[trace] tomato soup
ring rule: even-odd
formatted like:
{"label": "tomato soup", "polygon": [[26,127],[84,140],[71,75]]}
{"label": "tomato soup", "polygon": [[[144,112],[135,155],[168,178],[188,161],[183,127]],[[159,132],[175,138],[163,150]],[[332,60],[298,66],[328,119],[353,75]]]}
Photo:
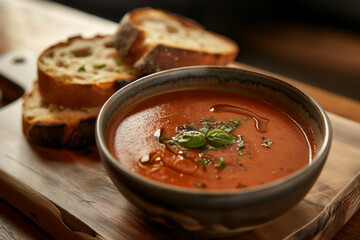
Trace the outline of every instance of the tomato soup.
{"label": "tomato soup", "polygon": [[309,127],[300,124],[278,107],[260,98],[261,94],[250,96],[244,96],[234,93],[211,90],[184,90],[160,94],[146,99],[124,112],[115,113],[109,124],[107,135],[107,143],[112,154],[123,166],[138,174],[159,182],[184,187],[202,189],[235,189],[252,187],[270,182],[284,177],[302,168],[310,163],[315,150],[314,137]]}

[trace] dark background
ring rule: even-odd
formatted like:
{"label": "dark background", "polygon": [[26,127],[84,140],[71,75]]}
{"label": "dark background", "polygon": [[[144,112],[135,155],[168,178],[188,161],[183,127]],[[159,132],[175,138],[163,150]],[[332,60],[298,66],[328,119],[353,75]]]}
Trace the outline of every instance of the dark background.
{"label": "dark background", "polygon": [[[159,8],[179,14],[195,20],[209,30],[226,36],[234,40],[239,44],[240,50],[237,61],[257,67],[332,91],[355,99],[360,100],[360,0],[331,1],[327,0],[295,0],[291,1],[273,0],[240,0],[236,1],[222,0],[217,1],[195,0],[178,0],[174,1],[158,0],[129,0],[125,1],[107,0],[53,0],[57,2],[117,22],[121,19],[125,13],[135,8],[144,7]],[[296,50],[301,48],[300,52],[296,57]],[[349,53],[344,53],[343,48]]]}

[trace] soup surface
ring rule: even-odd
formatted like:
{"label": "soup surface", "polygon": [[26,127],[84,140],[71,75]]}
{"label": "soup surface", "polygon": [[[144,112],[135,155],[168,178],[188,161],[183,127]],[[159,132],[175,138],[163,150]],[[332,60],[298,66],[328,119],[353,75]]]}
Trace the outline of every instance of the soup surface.
{"label": "soup surface", "polygon": [[123,166],[141,175],[163,183],[192,188],[209,189],[234,189],[250,187],[270,182],[282,178],[307,165],[311,160],[314,147],[312,134],[310,128],[303,129],[291,118],[277,107],[261,99],[259,95],[252,97],[226,92],[211,90],[186,90],[166,93],[146,99],[129,110],[125,115],[123,111],[115,114],[110,122],[107,134],[109,150]]}

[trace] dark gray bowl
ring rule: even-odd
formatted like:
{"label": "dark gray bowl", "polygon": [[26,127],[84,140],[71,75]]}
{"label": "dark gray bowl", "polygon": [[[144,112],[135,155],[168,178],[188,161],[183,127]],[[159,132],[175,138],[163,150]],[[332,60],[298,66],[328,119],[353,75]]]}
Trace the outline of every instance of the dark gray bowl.
{"label": "dark gray bowl", "polygon": [[[304,198],[317,179],[326,160],[330,147],[332,134],[329,120],[325,112],[313,98],[293,85],[278,78],[261,73],[237,68],[201,66],[174,69],[150,75],[136,81],[126,86],[113,95],[104,105],[98,117],[96,128],[96,139],[99,153],[111,179],[121,193],[132,203],[144,211],[151,217],[170,226],[199,235],[216,237],[232,235],[255,228],[280,216],[289,210]],[[156,182],[134,173],[123,167],[109,152],[105,135],[109,120],[116,111],[127,107],[147,97],[160,92],[177,89],[221,89],[227,91],[243,91],[243,86],[259,89],[291,105],[307,122],[311,127],[315,135],[317,147],[317,153],[311,164],[285,178],[271,183],[248,189],[208,191],[176,187]]]}

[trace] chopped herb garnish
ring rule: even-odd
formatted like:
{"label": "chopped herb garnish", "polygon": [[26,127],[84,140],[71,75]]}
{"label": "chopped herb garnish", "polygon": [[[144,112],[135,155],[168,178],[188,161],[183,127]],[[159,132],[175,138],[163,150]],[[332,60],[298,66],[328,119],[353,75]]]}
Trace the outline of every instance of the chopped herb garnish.
{"label": "chopped herb garnish", "polygon": [[203,148],[207,150],[217,150],[217,148],[213,146],[209,145],[204,145]]}
{"label": "chopped herb garnish", "polygon": [[179,133],[186,131],[189,131],[196,130],[193,126],[192,122],[191,124],[184,124],[179,127]]}
{"label": "chopped herb garnish", "polygon": [[206,125],[204,124],[212,125],[220,123],[224,123],[222,121],[218,121],[214,122],[214,118],[210,120],[203,119],[199,121],[199,125],[200,124]]}
{"label": "chopped herb garnish", "polygon": [[204,168],[205,167],[208,165],[209,161],[208,159],[202,159],[198,158],[200,159],[195,159],[196,162],[201,162]]}
{"label": "chopped herb garnish", "polygon": [[242,151],[244,147],[244,142],[241,135],[238,135],[237,141],[236,141],[238,144],[238,150],[239,156],[243,156],[243,152]]}
{"label": "chopped herb garnish", "polygon": [[[162,136],[158,139],[159,142],[163,141],[164,142],[168,142],[168,144],[178,149],[183,151],[187,151],[188,149],[182,146],[173,140],[173,139]],[[154,133],[154,137],[157,139],[156,133],[155,135]]]}
{"label": "chopped herb garnish", "polygon": [[219,129],[224,131],[228,133],[232,132],[239,124],[249,119],[250,118],[244,118],[246,119],[238,120],[230,120],[230,122],[218,121],[214,121],[214,119],[208,120],[203,119],[199,121],[199,125],[200,124],[204,125],[204,127],[200,128],[200,131],[205,132],[209,131],[213,129]]}
{"label": "chopped herb garnish", "polygon": [[79,67],[78,72],[86,71],[85,66],[86,65],[81,65],[83,66]]}
{"label": "chopped herb garnish", "polygon": [[172,113],[174,114],[171,114],[159,117],[160,119],[167,118],[178,114],[176,113]]}
{"label": "chopped herb garnish", "polygon": [[193,148],[197,148],[203,146],[205,143],[205,135],[199,131],[191,130],[192,131],[188,131],[182,132],[177,135],[173,138],[173,140],[183,146]]}
{"label": "chopped herb garnish", "polygon": [[204,155],[207,150],[217,150],[217,147],[215,147],[211,145],[205,145],[203,146],[202,147],[203,151],[201,153],[202,157]]}
{"label": "chopped herb garnish", "polygon": [[231,123],[237,126],[238,125],[241,123],[242,123],[248,120],[249,118],[248,116],[247,118],[240,120],[230,120]]}
{"label": "chopped herb garnish", "polygon": [[164,141],[169,141],[173,139],[167,137],[163,137],[165,136],[161,137],[161,140]]}
{"label": "chopped herb garnish", "polygon": [[215,163],[214,165],[215,167],[224,168],[226,165],[226,163],[225,163],[223,158],[221,156],[220,161],[219,163]]}
{"label": "chopped herb garnish", "polygon": [[130,75],[134,74],[135,72],[135,70],[131,69],[132,70],[127,70],[126,73]]}
{"label": "chopped herb garnish", "polygon": [[116,69],[115,72],[118,73],[122,73],[122,70],[120,69]]}
{"label": "chopped herb garnish", "polygon": [[107,64],[102,64],[98,65],[94,65],[93,68],[96,69],[101,69],[107,66],[105,65]]}
{"label": "chopped herb garnish", "polygon": [[123,63],[121,59],[117,59],[116,61],[116,65],[119,66],[123,65]]}
{"label": "chopped herb garnish", "polygon": [[205,134],[209,131],[213,129],[211,125],[210,124],[206,124],[206,125],[203,126],[205,127],[200,128],[199,131]]}
{"label": "chopped herb garnish", "polygon": [[270,146],[273,142],[268,139],[264,137],[262,137],[263,143],[260,145],[270,148]]}
{"label": "chopped herb garnish", "polygon": [[188,149],[180,145],[175,144],[173,141],[169,141],[169,144],[178,149],[183,151],[187,151]]}
{"label": "chopped herb garnish", "polygon": [[236,138],[234,137],[230,134],[220,129],[214,129],[207,133],[206,137],[212,144],[216,146],[220,146],[232,144],[236,142]]}

